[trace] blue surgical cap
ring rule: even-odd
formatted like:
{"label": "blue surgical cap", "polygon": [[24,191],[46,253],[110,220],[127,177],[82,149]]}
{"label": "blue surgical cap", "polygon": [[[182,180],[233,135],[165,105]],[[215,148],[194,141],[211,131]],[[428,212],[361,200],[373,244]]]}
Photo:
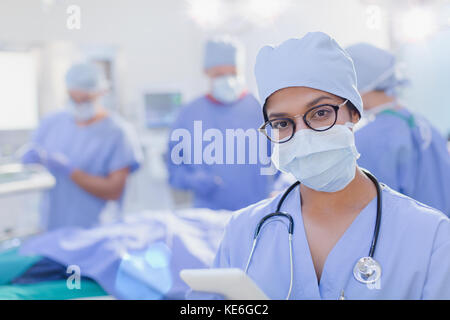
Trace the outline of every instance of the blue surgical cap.
{"label": "blue surgical cap", "polygon": [[67,87],[70,91],[71,90],[94,91],[106,89],[106,82],[99,68],[95,64],[89,63],[80,63],[72,66],[68,71],[65,78]]}
{"label": "blue surgical cap", "polygon": [[204,69],[206,69],[217,66],[226,66],[224,65],[238,66],[241,52],[240,46],[238,45],[236,41],[228,37],[221,37],[209,40],[208,40],[205,46],[204,61]]}
{"label": "blue surgical cap", "polygon": [[303,38],[287,40],[277,47],[265,46],[259,52],[256,59],[255,74],[260,98],[263,104],[272,93],[283,88],[292,87],[307,87],[324,91],[349,100],[357,109],[361,116],[363,108],[362,101],[356,86],[356,76],[352,60],[333,38],[323,32],[312,32],[306,34]]}
{"label": "blue surgical cap", "polygon": [[347,48],[346,50],[353,60],[357,76],[357,82],[358,88],[361,94],[376,90],[384,91],[387,95],[394,95],[396,87],[405,83],[406,81],[402,80],[398,80],[395,74],[395,68],[396,64],[394,55],[388,52],[367,43],[358,43]]}

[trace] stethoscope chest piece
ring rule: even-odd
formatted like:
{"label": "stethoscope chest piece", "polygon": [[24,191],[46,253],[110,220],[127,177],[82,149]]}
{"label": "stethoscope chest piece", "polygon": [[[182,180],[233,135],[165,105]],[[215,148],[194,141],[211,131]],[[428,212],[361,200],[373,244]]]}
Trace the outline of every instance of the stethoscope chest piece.
{"label": "stethoscope chest piece", "polygon": [[353,270],[353,274],[356,280],[362,283],[367,284],[371,284],[375,283],[380,279],[381,275],[381,266],[376,260],[371,257],[363,257],[358,260]]}

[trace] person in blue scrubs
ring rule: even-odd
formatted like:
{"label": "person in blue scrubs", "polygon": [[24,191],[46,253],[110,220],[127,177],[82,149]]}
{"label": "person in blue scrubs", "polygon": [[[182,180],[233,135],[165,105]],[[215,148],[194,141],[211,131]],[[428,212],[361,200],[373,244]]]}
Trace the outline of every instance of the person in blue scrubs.
{"label": "person in blue scrubs", "polygon": [[87,228],[95,226],[99,221],[99,216],[107,201],[112,200],[121,200],[128,176],[139,168],[142,156],[135,134],[129,125],[118,116],[107,111],[101,104],[101,98],[106,88],[104,79],[100,71],[95,65],[88,63],[74,64],[66,73],[66,78],[69,100],[65,109],[46,116],[34,134],[29,149],[22,158],[23,163],[41,163],[56,177],[56,185],[44,195],[41,205],[42,227],[47,230],[70,226]]}
{"label": "person in blue scrubs", "polygon": [[217,268],[239,268],[246,271],[250,277],[271,299],[450,299],[450,220],[441,212],[397,192],[385,185],[381,186],[382,211],[377,245],[373,257],[379,264],[380,278],[372,284],[360,283],[352,272],[360,258],[368,256],[373,237],[377,212],[377,187],[359,167],[356,161],[359,155],[354,142],[353,125],[357,123],[363,113],[362,101],[356,86],[356,76],[351,58],[329,35],[315,31],[299,39],[291,39],[275,47],[265,46],[259,52],[256,60],[255,73],[266,122],[262,128],[274,144],[272,159],[277,168],[294,176],[300,183],[287,196],[279,211],[291,214],[293,221],[292,250],[290,250],[288,231],[289,219],[279,216],[267,220],[261,229],[256,247],[252,252],[255,230],[263,217],[276,211],[281,195],[261,201],[234,213],[227,227],[213,266]]}
{"label": "person in blue scrubs", "polygon": [[[236,210],[267,197],[271,188],[272,176],[260,173],[264,162],[261,155],[268,146],[257,130],[262,120],[259,104],[253,95],[246,92],[242,71],[242,48],[232,39],[223,37],[210,40],[205,45],[204,70],[210,81],[210,88],[209,93],[196,99],[182,108],[172,128],[169,141],[167,161],[169,174],[169,181],[172,187],[176,189],[187,190],[193,193],[193,206],[214,209]],[[196,132],[195,127],[200,128],[204,134],[209,130],[223,137],[200,141],[193,141],[200,136]],[[176,134],[182,130],[188,132],[191,138],[188,143],[192,150],[179,150],[178,146],[184,141]],[[217,157],[216,161],[209,161],[203,156],[208,150],[211,140],[219,143],[216,148],[215,153]],[[263,150],[260,144],[257,149],[253,149],[260,139],[265,145]],[[200,151],[200,161],[195,161],[194,153]],[[181,156],[185,160],[181,162],[175,159]],[[243,138],[244,134],[248,134],[247,138]],[[266,152],[267,162],[270,162]],[[231,131],[235,136],[229,135]]]}
{"label": "person in blue scrubs", "polygon": [[361,155],[358,161],[359,165],[370,170],[381,180],[397,191],[442,211],[450,217],[450,155],[447,149],[445,138],[423,117],[413,113],[403,106],[397,99],[397,89],[405,84],[405,80],[399,80],[394,72],[396,67],[395,58],[391,53],[366,43],[358,43],[347,48],[346,51],[350,54],[355,66],[357,77],[357,84],[364,103],[365,116],[359,128],[355,134],[356,145]]}

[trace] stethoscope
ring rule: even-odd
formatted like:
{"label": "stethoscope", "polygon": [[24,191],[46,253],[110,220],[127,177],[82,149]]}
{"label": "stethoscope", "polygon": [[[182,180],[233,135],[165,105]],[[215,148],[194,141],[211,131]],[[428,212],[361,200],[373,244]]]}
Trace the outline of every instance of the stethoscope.
{"label": "stethoscope", "polygon": [[[359,282],[365,284],[374,284],[381,278],[381,265],[374,259],[374,255],[378,238],[381,221],[382,209],[382,200],[381,185],[375,177],[371,173],[364,169],[362,169],[367,176],[375,185],[377,192],[377,208],[376,221],[374,231],[368,256],[360,258],[355,265],[353,269],[353,277]],[[290,274],[290,284],[286,300],[289,299],[292,291],[293,283],[293,256],[292,243],[294,228],[294,222],[292,217],[290,214],[280,211],[283,204],[286,198],[294,188],[295,188],[301,183],[297,181],[288,188],[284,193],[277,204],[276,211],[263,217],[259,222],[255,230],[252,248],[246,265],[245,272],[248,273],[249,266],[254,253],[261,230],[264,224],[270,219],[274,217],[283,217],[289,220],[288,234],[289,240]],[[339,299],[341,300],[345,299],[344,290],[342,290]]]}

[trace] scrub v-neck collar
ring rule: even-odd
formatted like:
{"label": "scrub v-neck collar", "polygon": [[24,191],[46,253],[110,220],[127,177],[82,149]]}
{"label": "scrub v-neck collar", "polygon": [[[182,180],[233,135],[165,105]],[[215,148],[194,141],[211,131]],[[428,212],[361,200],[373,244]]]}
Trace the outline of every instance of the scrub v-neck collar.
{"label": "scrub v-neck collar", "polygon": [[293,293],[296,291],[302,291],[300,298],[307,299],[338,299],[341,292],[346,286],[355,264],[360,258],[368,255],[372,238],[376,215],[376,197],[369,202],[354,219],[350,225],[336,243],[329,253],[324,264],[321,276],[320,281],[318,282],[305,230],[301,208],[301,203],[299,187],[296,187],[292,192],[291,200],[286,202],[287,211],[292,215],[294,220],[293,250],[294,262],[294,284]]}

